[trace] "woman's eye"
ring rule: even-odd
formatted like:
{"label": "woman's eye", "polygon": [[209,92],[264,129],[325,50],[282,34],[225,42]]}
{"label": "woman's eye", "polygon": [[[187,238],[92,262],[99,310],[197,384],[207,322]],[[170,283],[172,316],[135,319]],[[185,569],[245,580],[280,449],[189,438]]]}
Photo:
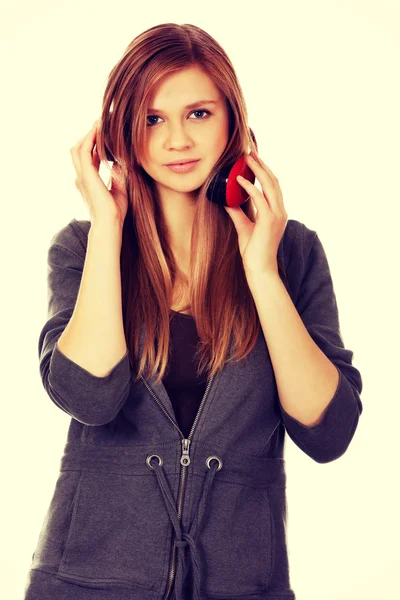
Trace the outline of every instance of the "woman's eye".
{"label": "woman's eye", "polygon": [[[148,119],[155,119],[159,118],[159,117],[155,115],[151,115],[146,118]],[[147,122],[147,125],[150,126],[157,124],[155,123],[151,123]]]}
{"label": "woman's eye", "polygon": [[[191,114],[198,113],[203,113],[210,114],[210,112],[206,110],[204,110],[198,109],[200,110],[193,111],[193,113]],[[198,120],[203,120],[201,119],[195,119]]]}
{"label": "woman's eye", "polygon": [[[210,111],[203,109],[205,110],[201,110],[199,109],[194,111],[190,114],[200,113],[204,113],[208,115],[211,114]],[[157,115],[151,115],[147,116],[147,119],[155,119],[162,118]],[[150,127],[155,125],[159,123],[156,122],[147,122],[147,126],[151,126]],[[204,120],[205,117],[201,118],[197,118],[193,120]]]}

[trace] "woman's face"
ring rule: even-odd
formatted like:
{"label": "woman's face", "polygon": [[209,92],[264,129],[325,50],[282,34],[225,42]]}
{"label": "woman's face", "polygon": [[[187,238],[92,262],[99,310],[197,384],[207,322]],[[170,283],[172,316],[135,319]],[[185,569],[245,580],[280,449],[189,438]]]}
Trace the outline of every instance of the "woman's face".
{"label": "woman's face", "polygon": [[[194,66],[165,77],[157,86],[150,97],[146,119],[146,129],[145,160],[141,165],[155,183],[162,196],[170,190],[186,194],[192,199],[192,192],[202,185],[227,145],[229,132],[229,117],[225,98],[220,92],[208,75],[198,67]],[[180,159],[199,159],[194,168],[187,173],[178,173],[171,170],[166,164]],[[195,107],[187,108],[187,105],[199,102]]]}

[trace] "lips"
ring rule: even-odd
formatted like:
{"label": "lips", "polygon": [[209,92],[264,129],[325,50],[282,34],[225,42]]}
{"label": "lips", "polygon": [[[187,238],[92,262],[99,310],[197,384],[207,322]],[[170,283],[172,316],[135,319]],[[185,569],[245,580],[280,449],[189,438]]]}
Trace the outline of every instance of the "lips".
{"label": "lips", "polygon": [[185,164],[195,162],[196,162],[200,159],[184,159],[182,160],[174,161],[166,164],[166,166],[174,165]]}

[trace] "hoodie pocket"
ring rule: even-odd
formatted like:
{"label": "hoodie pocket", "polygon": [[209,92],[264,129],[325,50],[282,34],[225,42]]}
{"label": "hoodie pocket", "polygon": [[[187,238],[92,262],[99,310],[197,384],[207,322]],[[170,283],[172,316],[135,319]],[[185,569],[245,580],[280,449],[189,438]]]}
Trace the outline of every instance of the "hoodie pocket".
{"label": "hoodie pocket", "polygon": [[60,471],[51,500],[43,521],[36,548],[33,554],[31,568],[52,571],[56,570],[62,556],[66,539],[68,534],[74,503],[74,499],[77,493],[81,472],[80,470]]}
{"label": "hoodie pocket", "polygon": [[168,566],[169,550],[172,531],[162,498],[153,477],[97,471],[83,471],[76,495],[66,544],[57,574],[59,578],[89,586],[105,588],[119,583],[125,585],[135,585],[159,591]]}
{"label": "hoodie pocket", "polygon": [[258,592],[266,589],[272,570],[274,547],[273,530],[268,488],[255,488],[225,481],[214,481],[205,512],[199,529],[197,542],[202,554],[202,586],[208,595],[219,594],[239,596]]}

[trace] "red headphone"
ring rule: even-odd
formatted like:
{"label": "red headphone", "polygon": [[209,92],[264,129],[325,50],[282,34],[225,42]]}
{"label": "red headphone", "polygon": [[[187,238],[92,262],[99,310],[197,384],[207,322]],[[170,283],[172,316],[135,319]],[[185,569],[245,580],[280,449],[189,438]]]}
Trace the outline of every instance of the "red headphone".
{"label": "red headphone", "polygon": [[[245,155],[242,155],[236,162],[228,164],[218,171],[211,181],[206,193],[208,199],[212,202],[223,206],[236,207],[244,203],[249,199],[249,195],[243,187],[237,182],[236,177],[240,175],[249,181],[254,185],[255,175],[245,161]],[[258,147],[254,133],[249,127],[250,135],[258,152]]]}
{"label": "red headphone", "polygon": [[[245,155],[241,155],[238,160],[223,167],[216,173],[207,189],[206,196],[212,202],[223,206],[236,207],[244,203],[249,199],[249,195],[241,185],[237,182],[236,177],[240,175],[249,181],[254,184],[255,178],[254,174],[245,161]],[[116,161],[107,145],[105,145],[107,159],[111,162]],[[258,151],[258,146],[253,130],[249,128],[250,135]]]}

